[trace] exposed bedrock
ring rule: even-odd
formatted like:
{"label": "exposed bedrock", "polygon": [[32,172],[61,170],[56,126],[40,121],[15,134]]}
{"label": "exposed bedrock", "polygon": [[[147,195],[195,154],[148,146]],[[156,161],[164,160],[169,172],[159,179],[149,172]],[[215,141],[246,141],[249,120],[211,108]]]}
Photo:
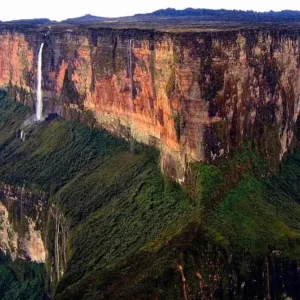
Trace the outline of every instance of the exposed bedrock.
{"label": "exposed bedrock", "polygon": [[166,33],[137,30],[87,29],[57,29],[33,31],[18,29],[14,31],[2,30],[0,34],[0,86],[6,87],[14,98],[31,106],[35,106],[37,79],[37,55],[41,43],[45,42],[43,54],[43,86],[46,112],[55,112],[67,119],[78,120],[102,127],[115,134],[128,139],[132,137],[138,141],[155,146],[161,150],[161,167],[171,177],[183,182],[189,163],[195,161],[213,161],[226,156],[245,142],[253,146],[266,157],[272,160],[273,171],[277,170],[278,164],[286,152],[296,146],[300,138],[299,126],[300,96],[300,32],[296,25],[294,29],[285,30],[281,28],[216,32],[188,33]]}
{"label": "exposed bedrock", "polygon": [[46,260],[46,250],[42,235],[46,225],[45,221],[47,202],[44,195],[41,193],[36,193],[29,192],[23,187],[15,187],[1,183],[0,184],[0,249],[2,253],[10,256],[13,260],[19,258],[40,263],[44,263]]}
{"label": "exposed bedrock", "polygon": [[54,205],[50,205],[46,194],[40,191],[29,188],[13,186],[2,183],[0,183],[0,253],[9,256],[13,260],[20,258],[28,261],[40,263],[46,263],[47,271],[49,278],[49,282],[52,285],[60,279],[64,273],[67,261],[66,253],[69,227],[65,218]]}

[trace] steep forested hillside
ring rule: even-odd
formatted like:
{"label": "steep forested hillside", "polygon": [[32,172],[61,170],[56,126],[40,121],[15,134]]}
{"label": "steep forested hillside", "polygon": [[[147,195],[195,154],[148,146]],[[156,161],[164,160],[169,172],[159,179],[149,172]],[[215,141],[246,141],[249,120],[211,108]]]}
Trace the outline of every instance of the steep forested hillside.
{"label": "steep forested hillside", "polygon": [[[28,190],[43,190],[49,199],[49,207],[54,204],[67,221],[69,232],[66,253],[67,263],[63,277],[49,289],[55,299],[188,299],[228,297],[262,297],[268,294],[295,297],[299,296],[297,270],[300,247],[300,208],[299,204],[300,186],[300,152],[296,151],[288,156],[278,175],[268,176],[269,162],[256,154],[255,147],[246,146],[240,151],[227,158],[212,164],[193,163],[190,167],[189,181],[182,186],[171,181],[160,172],[158,151],[137,143],[133,146],[124,140],[116,138],[103,131],[60,119],[33,124],[25,129],[25,141],[20,140],[20,130],[24,121],[32,112],[20,104],[7,99],[3,92],[0,102],[0,181],[15,186],[24,186]],[[39,295],[30,293],[41,283],[41,271],[23,272],[21,283],[13,283],[33,299],[41,299]],[[0,283],[0,289],[4,289],[14,275],[9,275],[11,262],[1,260],[1,271],[5,275]],[[53,224],[49,221],[44,233],[44,238],[49,248],[54,244]],[[53,254],[50,250],[46,266],[48,274],[46,278],[50,277]],[[47,288],[50,283],[45,279]]]}

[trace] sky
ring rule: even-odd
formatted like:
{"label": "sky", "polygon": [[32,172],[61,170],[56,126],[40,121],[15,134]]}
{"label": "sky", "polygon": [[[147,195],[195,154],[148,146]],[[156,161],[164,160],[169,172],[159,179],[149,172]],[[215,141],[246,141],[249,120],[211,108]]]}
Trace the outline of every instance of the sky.
{"label": "sky", "polygon": [[170,7],[178,9],[183,9],[189,7],[195,8],[226,9],[235,9],[261,11],[278,11],[287,9],[292,10],[300,10],[300,1],[296,0],[273,1],[269,0],[251,0],[246,1],[228,0],[211,0],[207,1],[191,0],[114,0],[49,0],[45,1],[41,0],[6,0],[0,11],[0,20],[4,21],[20,19],[43,18],[47,18],[58,21],[72,17],[78,17],[86,14],[90,14],[98,16],[109,17],[129,16],[139,13],[143,13],[152,12],[156,10]]}

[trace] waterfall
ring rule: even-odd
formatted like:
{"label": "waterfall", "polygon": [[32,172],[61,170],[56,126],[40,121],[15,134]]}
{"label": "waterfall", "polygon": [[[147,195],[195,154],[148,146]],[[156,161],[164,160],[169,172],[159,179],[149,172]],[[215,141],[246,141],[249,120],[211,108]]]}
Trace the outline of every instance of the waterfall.
{"label": "waterfall", "polygon": [[60,252],[59,241],[59,237],[60,231],[59,233],[60,225],[60,215],[56,210],[56,216],[55,220],[56,224],[55,227],[55,261],[56,271],[57,281],[59,281],[61,273],[60,272]]}
{"label": "waterfall", "polygon": [[20,135],[20,140],[25,141],[26,133],[24,130],[21,130]]}
{"label": "waterfall", "polygon": [[42,89],[42,54],[44,43],[42,43],[39,51],[38,58],[38,75],[37,94],[36,113],[36,117],[37,121],[41,121],[43,117],[43,108]]}
{"label": "waterfall", "polygon": [[66,221],[66,220],[62,214],[54,207],[53,207],[51,211],[54,222],[55,221],[54,244],[54,271],[56,276],[56,281],[59,281],[62,276],[63,276],[67,262],[67,249],[68,231],[68,227]]}

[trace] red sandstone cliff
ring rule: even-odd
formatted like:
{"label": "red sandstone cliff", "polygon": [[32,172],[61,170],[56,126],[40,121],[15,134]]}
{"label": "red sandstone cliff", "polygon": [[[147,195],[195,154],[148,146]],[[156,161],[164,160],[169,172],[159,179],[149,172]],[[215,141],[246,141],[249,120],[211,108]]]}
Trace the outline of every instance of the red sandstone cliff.
{"label": "red sandstone cliff", "polygon": [[10,95],[32,107],[35,101],[37,58],[40,42],[45,41],[43,56],[43,85],[45,106],[48,112],[54,111],[68,119],[85,120],[93,115],[99,124],[111,132],[127,138],[131,135],[138,141],[158,147],[161,151],[161,165],[166,172],[179,180],[183,180],[189,161],[213,161],[228,154],[246,142],[251,143],[267,157],[274,160],[274,168],[288,150],[296,145],[300,136],[299,128],[300,94],[300,32],[296,26],[294,30],[270,29],[175,34],[136,30],[88,29],[53,29],[45,36],[47,30],[31,31],[19,30],[9,31],[3,29],[0,33],[0,86],[8,88]]}

